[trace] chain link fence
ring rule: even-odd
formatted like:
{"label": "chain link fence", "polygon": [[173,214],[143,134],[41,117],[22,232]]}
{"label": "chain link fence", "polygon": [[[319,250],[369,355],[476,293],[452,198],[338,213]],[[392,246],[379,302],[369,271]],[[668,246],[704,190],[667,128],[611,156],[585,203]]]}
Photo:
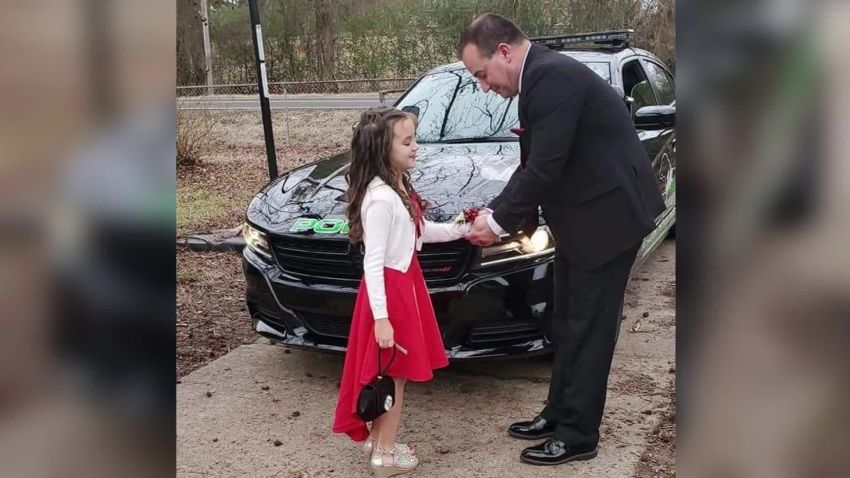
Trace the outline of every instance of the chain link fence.
{"label": "chain link fence", "polygon": [[[417,78],[380,78],[378,79],[362,79],[302,82],[270,82],[268,86],[270,95],[301,94],[341,94],[364,93],[379,93],[389,91],[397,92],[403,91],[414,82]],[[176,86],[176,97],[212,96],[217,95],[258,95],[258,85],[254,83],[247,84]]]}
{"label": "chain link fence", "polygon": [[[268,86],[272,101],[270,105],[271,109],[283,109],[286,135],[286,142],[290,139],[289,110],[306,108],[315,109],[365,109],[377,104],[391,106],[408,87],[412,85],[416,78],[381,78],[374,79],[298,82],[271,82]],[[256,110],[259,106],[258,84],[243,84],[176,86],[177,110]],[[370,100],[346,98],[346,95],[375,95],[376,99]],[[305,95],[316,95],[312,99]],[[299,104],[293,105],[296,100]]]}

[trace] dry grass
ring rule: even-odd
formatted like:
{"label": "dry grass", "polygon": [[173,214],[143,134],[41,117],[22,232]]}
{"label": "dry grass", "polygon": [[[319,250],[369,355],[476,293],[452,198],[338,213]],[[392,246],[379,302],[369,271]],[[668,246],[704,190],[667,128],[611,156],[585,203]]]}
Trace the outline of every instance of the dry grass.
{"label": "dry grass", "polygon": [[[185,111],[189,115],[210,115],[215,125],[213,133],[207,137],[208,152],[203,162],[177,169],[177,235],[183,235],[193,232],[236,227],[243,221],[245,209],[254,195],[269,181],[262,122],[259,112],[221,112]],[[279,173],[283,173],[299,166],[347,149],[351,136],[351,126],[359,117],[359,112],[354,110],[307,110],[289,111],[289,141],[287,141],[286,117],[282,111],[276,110],[272,117]]]}
{"label": "dry grass", "polygon": [[177,319],[176,329],[177,349],[176,353],[178,378],[241,345],[255,341],[257,337],[252,328],[249,316],[244,304],[245,283],[241,268],[240,254],[200,252],[182,250],[177,252],[177,299],[176,303]]}
{"label": "dry grass", "polygon": [[[273,110],[272,115],[273,130],[277,149],[302,148],[311,146],[325,148],[346,148],[351,140],[351,125],[359,118],[360,112],[355,110],[293,110],[289,112],[289,143],[287,139],[286,116],[282,110]],[[229,153],[246,149],[265,155],[265,151],[262,120],[259,112],[250,112],[244,111],[212,113],[218,125],[217,133],[211,142],[217,157],[224,160],[233,160]],[[288,159],[280,157],[280,151],[278,159],[282,170],[286,169]]]}

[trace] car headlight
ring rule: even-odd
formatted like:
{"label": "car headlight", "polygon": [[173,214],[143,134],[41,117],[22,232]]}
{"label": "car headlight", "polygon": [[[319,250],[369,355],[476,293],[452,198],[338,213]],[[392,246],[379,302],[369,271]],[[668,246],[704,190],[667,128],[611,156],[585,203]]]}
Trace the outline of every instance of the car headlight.
{"label": "car headlight", "polygon": [[247,223],[245,223],[242,230],[243,238],[250,249],[260,255],[268,259],[271,259],[271,253],[268,241],[268,237],[267,234],[254,227]]}
{"label": "car headlight", "polygon": [[531,238],[522,237],[520,243],[521,250],[527,254],[538,253],[547,249],[550,243],[550,238],[548,228],[539,228],[532,234]]}
{"label": "car headlight", "polygon": [[550,254],[554,251],[554,242],[547,226],[539,226],[530,238],[524,235],[517,236],[505,242],[497,244],[493,246],[483,248],[481,252],[481,260],[480,267],[484,267],[519,260],[526,260]]}

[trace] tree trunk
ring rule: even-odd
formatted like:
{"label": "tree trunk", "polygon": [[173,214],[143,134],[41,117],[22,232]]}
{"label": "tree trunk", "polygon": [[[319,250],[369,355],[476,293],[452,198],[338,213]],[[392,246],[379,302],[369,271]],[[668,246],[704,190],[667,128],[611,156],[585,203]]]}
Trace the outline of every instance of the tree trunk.
{"label": "tree trunk", "polygon": [[177,85],[199,85],[204,84],[206,75],[201,13],[199,0],[177,0],[177,7]]}
{"label": "tree trunk", "polygon": [[[335,59],[335,45],[333,31],[333,25],[331,7],[331,0],[314,0],[313,4],[315,9],[317,47],[319,74],[320,80],[335,80],[335,75],[334,67]],[[335,84],[333,86],[332,92],[336,92]]]}
{"label": "tree trunk", "polygon": [[200,0],[200,7],[203,43],[205,61],[204,65],[206,84],[208,87],[207,94],[212,96],[213,92],[212,88],[213,80],[210,39],[209,32],[209,25],[207,0]]}

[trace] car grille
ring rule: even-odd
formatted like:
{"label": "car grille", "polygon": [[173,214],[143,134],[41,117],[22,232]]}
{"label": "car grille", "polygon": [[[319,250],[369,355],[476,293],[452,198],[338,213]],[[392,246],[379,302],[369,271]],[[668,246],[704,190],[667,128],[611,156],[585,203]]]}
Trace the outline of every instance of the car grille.
{"label": "car grille", "polygon": [[[312,237],[284,236],[275,236],[271,238],[273,252],[278,264],[285,272],[301,278],[316,281],[342,282],[356,284],[363,276],[363,244],[352,245],[345,239],[328,239]],[[473,249],[466,241],[459,240],[447,243],[423,244],[423,250],[418,253],[419,262],[426,280],[430,283],[450,282],[459,278],[467,268],[472,257]]]}
{"label": "car grille", "polygon": [[485,325],[477,326],[470,330],[467,340],[468,345],[475,347],[495,347],[515,345],[543,338],[543,334],[538,327],[531,323],[527,322],[503,321],[505,322],[489,322]]}
{"label": "car grille", "polygon": [[347,339],[349,335],[351,324],[351,317],[338,317],[302,312],[299,314],[305,325],[311,331],[324,336]]}
{"label": "car grille", "polygon": [[278,312],[258,305],[253,305],[254,315],[257,318],[270,325],[276,326],[286,331],[286,324]]}

